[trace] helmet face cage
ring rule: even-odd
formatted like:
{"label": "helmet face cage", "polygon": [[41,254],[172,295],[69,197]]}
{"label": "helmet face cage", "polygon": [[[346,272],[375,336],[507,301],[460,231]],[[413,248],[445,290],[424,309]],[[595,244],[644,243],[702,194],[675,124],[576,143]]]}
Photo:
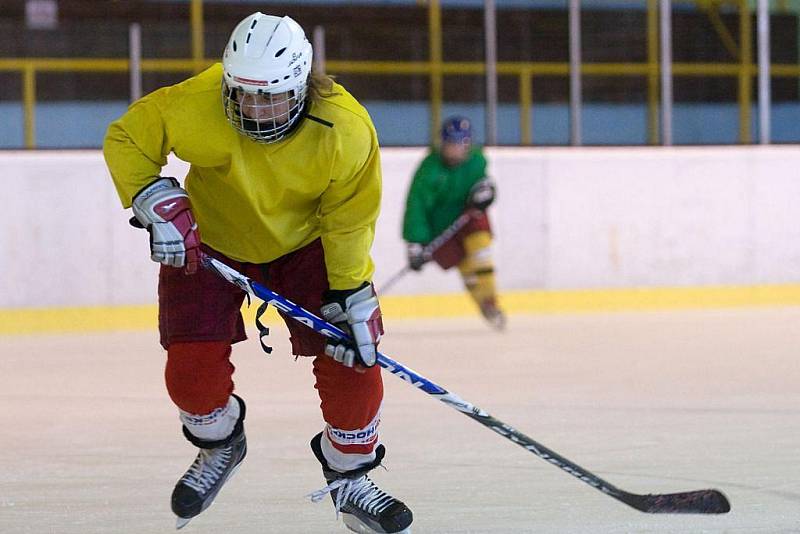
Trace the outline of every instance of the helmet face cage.
{"label": "helmet face cage", "polygon": [[249,92],[240,87],[234,87],[230,85],[223,78],[222,87],[222,97],[225,113],[231,125],[240,133],[258,142],[265,143],[273,143],[281,140],[289,134],[298,123],[303,114],[306,102],[307,84],[303,83],[296,89],[276,94],[260,91],[256,93]]}

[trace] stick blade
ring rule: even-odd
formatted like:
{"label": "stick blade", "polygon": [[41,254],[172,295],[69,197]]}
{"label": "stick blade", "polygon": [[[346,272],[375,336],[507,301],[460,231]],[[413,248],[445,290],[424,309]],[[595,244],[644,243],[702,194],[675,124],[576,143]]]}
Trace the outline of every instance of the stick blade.
{"label": "stick blade", "polygon": [[623,499],[626,503],[643,512],[650,513],[666,513],[719,514],[728,513],[730,509],[730,504],[726,496],[720,491],[713,489],[706,489],[694,491],[666,494],[657,494],[637,495],[631,494],[629,498]]}

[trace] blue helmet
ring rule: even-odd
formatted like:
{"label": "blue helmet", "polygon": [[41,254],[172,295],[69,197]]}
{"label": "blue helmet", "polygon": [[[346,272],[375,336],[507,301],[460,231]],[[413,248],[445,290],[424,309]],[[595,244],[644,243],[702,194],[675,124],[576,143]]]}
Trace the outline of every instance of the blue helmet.
{"label": "blue helmet", "polygon": [[446,143],[467,143],[471,142],[472,134],[471,121],[464,116],[454,116],[445,120],[442,127],[441,134],[442,141]]}

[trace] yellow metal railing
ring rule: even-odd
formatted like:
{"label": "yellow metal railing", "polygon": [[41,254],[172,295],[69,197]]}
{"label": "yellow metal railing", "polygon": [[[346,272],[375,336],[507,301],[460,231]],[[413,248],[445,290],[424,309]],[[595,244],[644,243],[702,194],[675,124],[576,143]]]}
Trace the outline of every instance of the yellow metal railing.
{"label": "yellow metal railing", "polygon": [[[435,144],[438,140],[435,134],[438,130],[441,118],[441,110],[443,98],[443,54],[441,20],[441,12],[439,0],[428,0],[429,57],[430,63],[428,70],[430,74],[430,92],[431,110],[430,125],[431,141]],[[329,72],[333,70],[332,66],[328,68]]]}
{"label": "yellow metal railing", "polygon": [[[0,59],[0,71],[20,72],[23,78],[23,93],[25,144],[26,148],[35,148],[35,129],[36,74],[40,72],[75,72],[120,73],[129,71],[128,59],[66,59],[50,58]],[[441,110],[443,77],[447,75],[483,75],[485,71],[483,62],[439,62],[357,61],[332,60],[326,63],[327,71],[337,74],[398,75],[425,75],[430,77],[432,86],[432,110]],[[737,63],[673,63],[673,73],[677,76],[710,77],[737,77],[739,81],[740,137],[741,142],[749,142],[750,130],[750,117],[751,81],[757,74],[757,67],[748,61]],[[520,93],[520,123],[523,145],[531,144],[530,117],[532,106],[532,89],[534,77],[555,76],[569,76],[569,65],[565,62],[498,62],[497,68],[498,75],[518,77]],[[652,61],[644,63],[585,63],[581,68],[583,76],[641,76],[647,78],[649,88],[658,76],[658,65]],[[212,64],[216,60],[206,59],[143,59],[140,68],[145,72],[193,72]],[[771,77],[800,78],[800,64],[772,64]],[[657,138],[657,111],[654,115],[651,108],[658,106],[658,100],[650,98],[648,102],[651,112],[649,116],[649,142],[655,143]],[[431,120],[434,135],[438,127],[438,120]]]}
{"label": "yellow metal railing", "polygon": [[659,30],[658,26],[659,20],[658,0],[647,0],[647,63],[648,67],[647,76],[648,128],[648,142],[656,145],[659,141],[659,89]]}
{"label": "yellow metal railing", "polygon": [[205,57],[204,46],[204,32],[203,9],[203,0],[191,0],[190,12],[192,43],[192,47],[193,71],[197,73],[201,71],[203,67],[203,58]]}
{"label": "yellow metal railing", "polygon": [[[440,0],[416,0],[428,8],[429,61],[417,62],[385,61],[327,61],[327,72],[375,75],[428,75],[430,86],[431,143],[436,141],[443,100],[444,75],[484,75],[485,69],[483,62],[447,62],[443,61],[441,11]],[[698,1],[699,7],[707,11],[715,30],[729,50],[737,52],[734,63],[673,63],[672,69],[674,76],[719,77],[734,77],[738,78],[739,142],[751,142],[751,119],[752,81],[758,70],[752,63],[753,30],[748,0],[728,0],[738,7],[740,41],[737,45],[719,18],[718,7]],[[128,72],[128,59],[58,59],[50,58],[0,59],[0,71],[17,71],[23,77],[24,136],[26,148],[35,148],[36,73],[41,72],[80,72],[111,73]],[[648,143],[657,145],[659,136],[659,91],[658,0],[647,0],[647,58],[645,63],[588,63],[581,66],[582,76],[641,76],[647,79]],[[521,143],[526,146],[532,143],[531,120],[534,76],[569,76],[569,65],[565,62],[500,62],[497,66],[497,75],[518,77]],[[198,72],[215,61],[204,57],[204,35],[203,0],[190,0],[191,59],[143,59],[140,66],[143,72]],[[800,64],[772,64],[770,71],[772,77],[800,78]]]}
{"label": "yellow metal railing", "polygon": [[738,75],[739,87],[738,92],[739,112],[739,133],[740,141],[748,143],[751,139],[751,109],[752,75],[758,71],[752,68],[752,23],[751,14],[746,0],[739,0],[740,26],[740,37],[739,56],[741,68]]}
{"label": "yellow metal railing", "polygon": [[36,86],[35,67],[26,65],[23,70],[23,92],[24,114],[24,131],[25,147],[30,148],[35,147],[35,131],[34,127],[35,121],[35,102]]}

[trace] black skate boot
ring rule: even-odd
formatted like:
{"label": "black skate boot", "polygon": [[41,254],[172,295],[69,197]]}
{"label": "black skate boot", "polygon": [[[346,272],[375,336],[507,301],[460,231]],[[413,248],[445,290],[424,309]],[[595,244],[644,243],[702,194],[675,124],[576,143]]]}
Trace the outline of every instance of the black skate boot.
{"label": "black skate boot", "polygon": [[359,469],[343,473],[332,470],[323,455],[321,447],[321,433],[312,438],[311,447],[315,455],[322,465],[323,474],[329,486],[310,494],[312,501],[317,502],[324,498],[326,493],[330,493],[337,515],[341,513],[345,525],[350,531],[362,534],[411,534],[412,513],[406,505],[383,491],[365,474],[379,465],[385,453],[384,447],[380,444],[376,450],[376,458],[374,462]]}
{"label": "black skate boot", "polygon": [[209,507],[227,480],[232,477],[245,457],[247,450],[246,439],[243,428],[245,405],[242,399],[234,395],[240,405],[240,415],[231,435],[226,439],[212,442],[198,439],[183,426],[184,435],[195,445],[199,447],[199,452],[193,463],[174,488],[171,499],[172,510],[177,517],[176,529],[182,528],[193,518]]}

